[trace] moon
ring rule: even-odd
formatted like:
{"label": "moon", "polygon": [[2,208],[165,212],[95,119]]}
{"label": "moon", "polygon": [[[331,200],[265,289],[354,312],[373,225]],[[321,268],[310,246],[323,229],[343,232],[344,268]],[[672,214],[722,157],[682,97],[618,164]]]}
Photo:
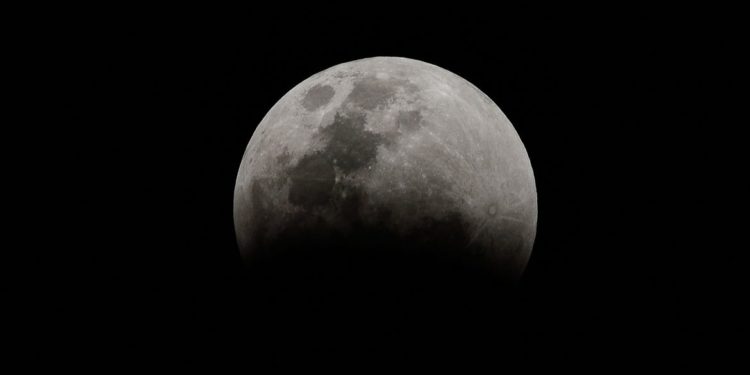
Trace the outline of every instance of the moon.
{"label": "moon", "polygon": [[335,268],[376,267],[381,276],[398,269],[406,273],[438,264],[445,269],[458,266],[486,271],[512,281],[519,279],[527,265],[535,239],[537,220],[537,195],[532,167],[523,143],[507,117],[489,97],[460,76],[426,62],[396,57],[375,57],[339,64],[308,78],[289,91],[270,109],[251,137],[240,164],[234,194],[234,222],[238,245],[243,259],[249,264],[268,262],[298,262],[304,268],[327,272]]}

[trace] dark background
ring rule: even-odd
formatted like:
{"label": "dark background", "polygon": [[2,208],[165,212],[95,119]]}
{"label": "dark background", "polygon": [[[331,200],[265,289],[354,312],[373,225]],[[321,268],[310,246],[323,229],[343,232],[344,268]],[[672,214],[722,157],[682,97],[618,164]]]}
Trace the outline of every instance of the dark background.
{"label": "dark background", "polygon": [[[732,207],[742,187],[735,176],[744,172],[720,161],[732,159],[723,108],[735,105],[717,97],[735,84],[723,74],[734,63],[731,22],[710,16],[600,11],[596,17],[580,14],[573,19],[554,12],[501,12],[483,8],[471,12],[445,10],[434,13],[369,11],[314,12],[303,8],[295,17],[279,10],[207,10],[207,9],[107,11],[65,27],[75,31],[64,42],[58,59],[72,67],[65,73],[72,86],[75,196],[71,199],[81,229],[68,235],[77,243],[73,251],[50,258],[48,275],[59,275],[61,264],[69,265],[63,275],[41,281],[58,315],[49,326],[50,346],[70,348],[68,357],[112,366],[156,360],[173,366],[200,363],[303,365],[328,362],[368,367],[377,363],[485,364],[499,369],[510,363],[554,365],[571,361],[615,367],[652,361],[668,364],[724,363],[740,350],[732,342],[739,335],[739,247],[728,240],[736,223],[718,211]],[[518,131],[530,156],[537,182],[539,215],[535,247],[520,286],[480,302],[477,296],[491,295],[490,287],[466,300],[398,304],[367,301],[366,296],[342,296],[339,300],[320,302],[305,292],[286,292],[281,302],[278,285],[268,285],[247,275],[238,256],[232,217],[233,190],[241,156],[256,126],[279,98],[303,79],[338,63],[371,56],[403,56],[439,65],[471,81],[499,105]]]}

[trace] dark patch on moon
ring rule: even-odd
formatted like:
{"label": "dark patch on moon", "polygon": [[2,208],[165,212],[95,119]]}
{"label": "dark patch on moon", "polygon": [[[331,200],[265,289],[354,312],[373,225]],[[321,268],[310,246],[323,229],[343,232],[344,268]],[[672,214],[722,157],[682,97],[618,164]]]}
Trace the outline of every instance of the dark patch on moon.
{"label": "dark patch on moon", "polygon": [[396,123],[399,129],[403,129],[407,131],[412,131],[416,130],[419,126],[422,118],[420,110],[413,110],[411,111],[399,111],[399,112],[396,118]]}
{"label": "dark patch on moon", "polygon": [[291,182],[288,199],[292,204],[308,208],[324,205],[329,201],[335,182],[335,172],[333,167],[327,158],[321,153],[316,153],[303,157],[296,166],[289,171],[289,175]]}
{"label": "dark patch on moon", "polygon": [[377,147],[384,142],[383,137],[368,131],[364,127],[366,120],[364,115],[360,113],[352,113],[346,114],[336,113],[332,123],[320,131],[319,136],[328,141],[324,149],[302,157],[297,165],[289,170],[291,184],[289,194],[289,200],[292,204],[309,208],[326,204],[330,201],[336,180],[335,166],[345,174],[351,173],[365,167],[374,161],[377,155]]}
{"label": "dark patch on moon", "polygon": [[365,116],[360,113],[352,113],[345,115],[337,113],[332,124],[323,129],[320,134],[324,137],[329,139],[326,147],[323,151],[323,155],[333,164],[345,173],[350,173],[366,166],[372,162],[376,157],[377,153],[377,148],[383,141],[383,137],[377,134],[367,131],[364,126],[366,121]]}
{"label": "dark patch on moon", "polygon": [[337,204],[340,212],[347,223],[357,225],[361,219],[360,213],[366,194],[361,188],[354,186],[342,185],[340,191]]}
{"label": "dark patch on moon", "polygon": [[309,89],[302,102],[303,107],[309,111],[315,110],[327,104],[331,100],[335,93],[335,91],[332,86],[326,85],[322,85],[318,84]]}
{"label": "dark patch on moon", "polygon": [[367,110],[372,110],[377,108],[386,106],[389,100],[395,96],[398,87],[397,83],[390,80],[382,80],[375,77],[366,77],[355,82],[352,90],[348,96],[347,100],[357,106]]}
{"label": "dark patch on moon", "polygon": [[291,159],[291,155],[289,153],[287,148],[285,147],[281,153],[276,157],[276,160],[278,164],[284,166],[288,165]]}

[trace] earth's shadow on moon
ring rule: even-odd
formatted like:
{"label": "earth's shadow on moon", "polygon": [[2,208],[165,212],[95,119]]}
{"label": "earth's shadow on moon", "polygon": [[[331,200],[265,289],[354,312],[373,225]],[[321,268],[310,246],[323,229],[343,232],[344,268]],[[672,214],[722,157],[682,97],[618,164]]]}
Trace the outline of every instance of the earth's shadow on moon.
{"label": "earth's shadow on moon", "polygon": [[413,352],[416,347],[445,351],[481,352],[484,339],[514,343],[517,318],[514,285],[524,270],[533,242],[536,223],[536,191],[528,157],[512,126],[497,106],[470,83],[442,69],[422,62],[399,58],[373,58],[342,64],[312,78],[288,93],[270,110],[251,139],[239,170],[235,193],[235,226],[239,248],[247,267],[247,304],[257,309],[248,315],[248,330],[265,332],[271,337],[282,336],[281,351],[306,337],[314,338],[300,352],[320,344],[320,337],[335,337],[336,349],[350,353],[378,341]]}
{"label": "earth's shadow on moon", "polygon": [[[469,358],[485,361],[500,356],[512,358],[522,356],[526,347],[523,341],[523,311],[519,307],[519,290],[513,283],[487,267],[487,263],[468,257],[458,257],[448,248],[455,240],[450,235],[430,241],[418,238],[407,240],[379,232],[356,231],[358,235],[343,241],[323,234],[288,236],[283,249],[276,248],[273,256],[255,258],[253,263],[247,265],[245,299],[255,311],[245,323],[249,333],[269,345],[268,350],[296,358],[327,362],[332,354],[336,362],[362,363],[373,359],[386,364],[395,356],[402,356],[410,361]],[[436,225],[443,226],[445,233],[452,233],[455,223],[445,222]]]}
{"label": "earth's shadow on moon", "polygon": [[[420,227],[404,232],[398,232],[388,225],[394,221],[393,213],[383,206],[365,222],[359,212],[363,192],[355,189],[342,202],[341,212],[349,226],[337,229],[308,215],[289,221],[281,233],[270,239],[258,238],[257,249],[263,249],[244,256],[247,305],[259,308],[247,323],[251,332],[279,340],[279,351],[304,357],[311,355],[323,345],[329,350],[348,355],[362,355],[362,348],[376,344],[385,346],[375,351],[431,356],[438,352],[474,356],[499,347],[507,353],[519,350],[518,341],[520,334],[517,279],[508,276],[513,274],[487,257],[491,253],[484,243],[471,241],[473,234],[465,218],[456,213],[422,221]],[[488,340],[496,340],[491,348],[481,345]],[[288,346],[289,342],[301,343],[293,349]]]}

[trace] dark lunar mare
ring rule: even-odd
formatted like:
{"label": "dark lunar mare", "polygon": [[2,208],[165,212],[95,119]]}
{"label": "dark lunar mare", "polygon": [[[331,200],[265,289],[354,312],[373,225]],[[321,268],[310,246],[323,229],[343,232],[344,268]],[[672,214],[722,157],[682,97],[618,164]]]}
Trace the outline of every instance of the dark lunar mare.
{"label": "dark lunar mare", "polygon": [[323,129],[318,136],[327,141],[324,150],[303,156],[298,163],[287,171],[291,184],[288,198],[291,204],[307,209],[325,205],[330,202],[335,183],[335,172],[334,167],[338,168],[345,174],[349,174],[371,164],[375,160],[378,145],[384,142],[382,137],[365,130],[365,116],[360,113],[354,113],[344,114],[337,112],[332,124]]}
{"label": "dark lunar mare", "polygon": [[335,90],[331,86],[327,85],[316,85],[309,89],[302,102],[304,108],[310,111],[315,110],[319,108],[328,103],[335,94]]}

